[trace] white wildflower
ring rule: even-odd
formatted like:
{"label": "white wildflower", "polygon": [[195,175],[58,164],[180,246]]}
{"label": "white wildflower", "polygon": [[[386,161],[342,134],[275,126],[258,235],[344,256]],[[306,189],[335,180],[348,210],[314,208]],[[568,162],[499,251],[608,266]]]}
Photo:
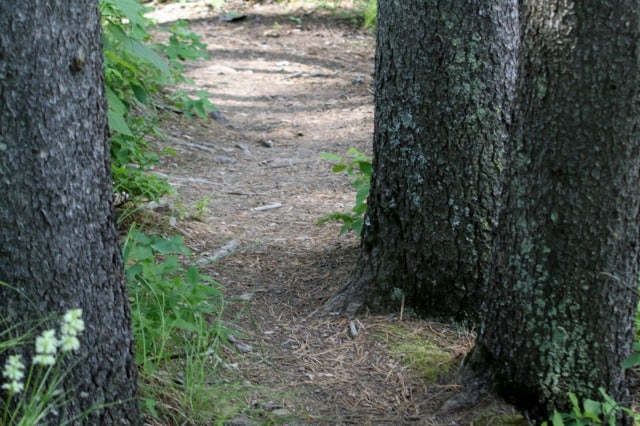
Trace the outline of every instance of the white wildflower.
{"label": "white wildflower", "polygon": [[79,339],[75,335],[66,334],[62,336],[59,342],[60,350],[63,352],[75,351],[79,349],[80,345]]}
{"label": "white wildflower", "polygon": [[2,372],[3,377],[10,380],[8,382],[3,384],[1,388],[7,390],[11,394],[16,394],[23,390],[24,386],[21,380],[24,376],[24,369],[25,367],[21,360],[21,355],[13,355],[8,357]]}
{"label": "white wildflower", "polygon": [[57,350],[58,342],[55,335],[55,330],[44,330],[41,335],[36,338],[36,350],[37,354],[47,354],[54,355]]}
{"label": "white wildflower", "polygon": [[13,355],[9,356],[6,362],[2,373],[3,377],[10,380],[17,381],[21,380],[24,376],[24,369],[25,367],[21,360],[21,355]]}
{"label": "white wildflower", "polygon": [[39,354],[35,356],[34,356],[32,362],[37,365],[48,366],[55,364],[56,359],[54,355],[48,354]]}
{"label": "white wildflower", "polygon": [[82,317],[82,309],[74,309],[67,311],[63,318],[63,321],[61,325],[61,331],[63,335],[76,336],[83,332],[85,328],[85,324],[81,317]]}
{"label": "white wildflower", "polygon": [[12,381],[7,383],[2,384],[2,389],[8,390],[7,391],[11,394],[15,394],[21,392],[24,388],[24,387],[23,383],[15,380]]}

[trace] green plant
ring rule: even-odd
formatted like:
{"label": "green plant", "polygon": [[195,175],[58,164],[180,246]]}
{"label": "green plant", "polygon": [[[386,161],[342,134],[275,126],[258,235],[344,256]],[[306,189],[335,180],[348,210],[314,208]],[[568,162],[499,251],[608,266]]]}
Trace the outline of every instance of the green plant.
{"label": "green plant", "polygon": [[377,22],[377,0],[358,0],[357,5],[358,9],[362,15],[365,28],[370,29],[375,29]]}
{"label": "green plant", "polygon": [[[162,105],[160,99],[164,89],[191,82],[183,75],[183,61],[207,57],[206,46],[200,42],[200,36],[188,30],[186,21],[179,21],[166,30],[170,33],[167,44],[153,43],[150,31],[156,28],[154,22],[144,16],[149,9],[139,4],[137,0],[100,0],[100,8],[103,36],[106,93],[108,104],[108,120],[111,133],[111,150],[114,191],[128,193],[132,202],[139,198],[156,200],[172,190],[164,179],[147,172],[160,161],[159,155],[151,150],[146,140],[150,134],[163,139],[164,135],[157,124],[156,105]],[[194,98],[183,89],[164,94],[164,99],[188,115],[194,113],[202,117],[213,107],[208,100],[208,93],[199,91]]]}
{"label": "green plant", "polygon": [[[552,426],[581,426],[604,425],[615,426],[618,415],[627,415],[633,418],[635,422],[640,421],[640,416],[628,408],[621,406],[612,398],[607,394],[604,388],[598,388],[603,401],[595,401],[591,399],[583,399],[582,404],[574,393],[568,394],[572,407],[572,411],[567,413],[561,413],[556,410],[550,420]],[[548,426],[549,422],[544,421],[541,426]]]}
{"label": "green plant", "polygon": [[174,214],[179,220],[190,219],[200,221],[207,215],[210,213],[209,204],[210,206],[211,201],[210,197],[205,196],[195,201],[194,206],[187,206],[182,202],[178,200],[173,204]]}
{"label": "green plant", "polygon": [[164,237],[160,235],[146,235],[132,228],[123,247],[123,256],[127,265],[125,269],[130,294],[134,301],[133,326],[137,341],[137,354],[139,362],[164,359],[175,354],[166,352],[167,349],[181,349],[185,343],[193,345],[193,333],[199,333],[198,337],[207,336],[215,340],[222,330],[219,321],[213,328],[207,323],[209,316],[217,316],[222,312],[223,299],[217,283],[208,275],[200,273],[195,266],[183,266],[180,261],[180,256],[187,256],[191,253],[180,236]]}
{"label": "green plant", "polygon": [[220,359],[215,352],[221,339],[225,339],[228,334],[219,318],[223,309],[224,302],[217,283],[210,277],[198,271],[197,267],[182,265],[191,253],[180,236],[164,237],[160,235],[147,235],[132,227],[129,232],[122,252],[126,263],[125,269],[132,305],[132,320],[136,346],[136,360],[140,367],[140,383],[143,406],[151,415],[162,418],[168,415],[157,407],[167,406],[158,402],[169,400],[180,400],[180,416],[201,419],[212,416],[210,402],[218,390],[213,386],[215,371],[214,365],[210,365],[212,359]]}
{"label": "green plant", "polygon": [[210,206],[211,201],[210,197],[205,196],[195,202],[195,212],[191,215],[194,219],[201,220],[208,214],[210,213],[209,204]]}
{"label": "green plant", "polygon": [[317,223],[322,224],[336,221],[344,223],[339,233],[343,234],[351,229],[361,235],[363,224],[363,219],[367,206],[366,202],[369,194],[372,169],[371,157],[370,157],[354,148],[350,148],[347,153],[348,158],[326,153],[321,154],[323,159],[339,163],[332,168],[332,172],[339,173],[346,172],[346,176],[352,180],[351,184],[356,191],[355,204],[350,213],[335,212],[324,216]]}

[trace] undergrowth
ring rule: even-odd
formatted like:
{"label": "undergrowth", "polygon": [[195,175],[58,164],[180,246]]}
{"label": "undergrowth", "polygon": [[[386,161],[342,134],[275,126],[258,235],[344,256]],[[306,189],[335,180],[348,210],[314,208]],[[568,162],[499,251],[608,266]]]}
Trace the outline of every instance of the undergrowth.
{"label": "undergrowth", "polygon": [[[123,244],[123,256],[131,303],[132,325],[136,346],[136,360],[139,372],[139,394],[145,418],[155,424],[202,424],[227,417],[230,407],[216,403],[224,393],[216,376],[224,362],[218,352],[229,333],[220,319],[224,305],[224,299],[218,283],[191,264],[191,253],[181,236],[145,232],[133,224]],[[100,0],[100,11],[102,19],[105,77],[109,124],[111,136],[111,158],[114,192],[126,194],[125,206],[120,208],[120,224],[133,217],[140,204],[152,200],[157,201],[172,190],[167,181],[152,172],[161,159],[161,155],[171,155],[171,150],[157,151],[147,142],[151,136],[162,139],[164,135],[158,121],[158,111],[168,109],[190,116],[205,117],[213,108],[206,92],[190,93],[180,88],[191,83],[184,75],[184,62],[208,57],[200,36],[189,30],[186,21],[178,21],[167,28],[160,28],[144,14],[150,10],[135,0]],[[168,31],[167,43],[158,43],[153,40],[152,32]]]}
{"label": "undergrowth", "polygon": [[[186,21],[178,21],[168,28],[159,28],[143,14],[151,9],[144,7],[135,0],[100,0],[100,9],[103,34],[105,81],[108,106],[108,119],[111,136],[111,163],[115,193],[126,193],[133,206],[136,201],[155,200],[170,192],[171,188],[167,181],[150,172],[160,160],[159,153],[153,151],[147,142],[148,136],[165,137],[157,121],[157,110],[169,104],[187,115],[195,114],[204,117],[213,107],[206,92],[198,92],[193,96],[177,86],[191,83],[183,74],[183,62],[207,57],[206,47],[200,40],[201,36],[189,30]],[[151,31],[165,31],[170,34],[166,43],[153,42]],[[162,154],[171,154],[172,150],[165,150]]]}
{"label": "undergrowth", "polygon": [[371,157],[361,152],[354,148],[350,148],[347,153],[346,157],[326,153],[322,154],[322,158],[337,163],[331,170],[335,173],[344,173],[351,182],[350,182],[356,193],[354,206],[350,212],[334,212],[326,215],[319,219],[318,224],[324,224],[330,222],[342,222],[343,226],[341,227],[340,234],[344,233],[351,230],[360,235],[362,231],[364,216],[367,206],[367,199],[369,194],[372,169]]}
{"label": "undergrowth", "polygon": [[230,332],[223,326],[220,317],[223,311],[224,300],[218,284],[209,276],[200,272],[195,266],[188,266],[191,253],[180,236],[164,236],[157,234],[144,234],[132,226],[124,243],[123,254],[130,298],[132,302],[132,320],[136,346],[136,358],[140,375],[139,382],[144,410],[158,420],[178,424],[188,421],[200,424],[210,419],[219,417],[219,406],[210,404],[220,392],[215,373],[223,361],[217,353]]}

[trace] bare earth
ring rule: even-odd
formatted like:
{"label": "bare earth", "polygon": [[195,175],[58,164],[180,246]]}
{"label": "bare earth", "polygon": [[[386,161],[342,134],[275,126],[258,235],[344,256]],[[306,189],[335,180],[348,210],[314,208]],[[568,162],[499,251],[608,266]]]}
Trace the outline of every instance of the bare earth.
{"label": "bare earth", "polygon": [[[204,270],[221,283],[228,302],[225,315],[227,326],[241,333],[237,342],[229,342],[224,356],[229,365],[219,373],[228,383],[241,383],[246,392],[227,402],[231,408],[225,425],[284,424],[353,425],[464,425],[484,416],[473,424],[495,424],[492,419],[509,410],[487,395],[464,396],[452,372],[431,380],[411,365],[411,357],[396,348],[405,340],[420,338],[437,343],[456,364],[472,346],[472,335],[450,326],[394,316],[365,315],[354,319],[322,315],[318,308],[347,281],[357,257],[358,238],[352,234],[338,236],[340,224],[316,225],[317,219],[329,212],[350,210],[355,196],[346,177],[331,173],[331,164],[321,159],[321,152],[343,155],[350,146],[370,153],[373,129],[373,86],[374,36],[345,17],[344,11],[328,11],[308,2],[265,2],[227,1],[223,11],[212,9],[202,0],[181,4],[159,4],[153,15],[163,26],[177,19],[189,19],[191,29],[203,35],[212,58],[189,66],[188,74],[200,89],[209,91],[223,118],[191,121],[170,112],[163,119],[168,139],[164,144],[175,149],[178,155],[168,158],[158,172],[168,176],[178,193],[168,201],[176,230],[184,235]],[[247,16],[236,22],[222,22],[219,16],[232,11]]]}

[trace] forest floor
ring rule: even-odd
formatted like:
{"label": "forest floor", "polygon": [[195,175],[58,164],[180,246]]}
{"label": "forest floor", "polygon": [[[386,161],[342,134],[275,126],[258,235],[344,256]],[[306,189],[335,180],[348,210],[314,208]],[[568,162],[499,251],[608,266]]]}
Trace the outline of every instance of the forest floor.
{"label": "forest floor", "polygon": [[[228,425],[290,424],[343,425],[462,425],[517,424],[503,422],[514,411],[488,394],[468,395],[456,381],[455,369],[473,344],[473,333],[451,325],[392,315],[361,315],[354,319],[321,314],[322,304],[346,283],[357,259],[359,240],[353,233],[339,236],[340,224],[317,225],[318,218],[333,211],[350,211],[355,195],[346,177],[331,172],[332,164],[320,158],[323,152],[344,155],[350,146],[370,154],[373,130],[373,99],[374,37],[353,20],[354,11],[329,8],[310,1],[268,2],[227,1],[221,10],[212,9],[206,1],[158,4],[152,15],[163,26],[187,18],[191,30],[202,34],[212,59],[191,64],[186,71],[198,88],[209,91],[219,111],[217,119],[189,119],[167,112],[162,120],[168,139],[160,143],[177,151],[156,170],[167,177],[178,193],[167,200],[169,208],[166,218],[186,240],[204,270],[220,283],[226,297],[225,326],[238,332],[237,341],[226,343],[224,357],[228,368],[220,369],[221,395],[217,403]],[[230,11],[245,18],[229,22],[219,18]]]}

